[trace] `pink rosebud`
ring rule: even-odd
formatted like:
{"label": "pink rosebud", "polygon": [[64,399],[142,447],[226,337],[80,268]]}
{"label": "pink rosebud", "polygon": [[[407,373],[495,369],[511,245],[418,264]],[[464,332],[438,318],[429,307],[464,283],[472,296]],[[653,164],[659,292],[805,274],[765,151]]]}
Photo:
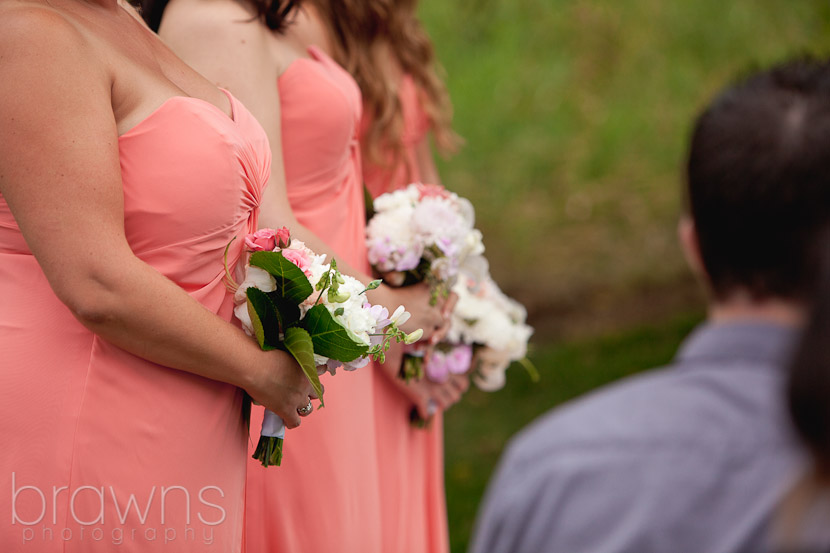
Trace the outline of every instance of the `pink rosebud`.
{"label": "pink rosebud", "polygon": [[302,270],[306,276],[313,276],[309,268],[312,262],[311,256],[306,253],[306,251],[298,249],[283,249],[281,252],[286,259],[294,264]]}
{"label": "pink rosebud", "polygon": [[277,246],[282,249],[283,248],[287,248],[290,244],[291,240],[290,233],[289,229],[284,226],[277,230],[275,235]]}
{"label": "pink rosebud", "polygon": [[451,198],[450,194],[443,186],[432,184],[417,183],[416,187],[419,193],[419,199],[423,199],[428,197]]}
{"label": "pink rosebud", "polygon": [[245,246],[251,251],[273,251],[277,244],[277,239],[278,231],[271,229],[261,229],[252,234],[248,234],[245,238]]}

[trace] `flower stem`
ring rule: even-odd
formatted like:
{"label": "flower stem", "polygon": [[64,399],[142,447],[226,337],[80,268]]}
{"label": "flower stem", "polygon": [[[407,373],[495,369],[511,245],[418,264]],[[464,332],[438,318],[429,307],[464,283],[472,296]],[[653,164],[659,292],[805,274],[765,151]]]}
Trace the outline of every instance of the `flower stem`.
{"label": "flower stem", "polygon": [[259,460],[264,467],[272,466],[280,466],[282,458],[283,438],[262,436],[260,438],[252,458]]}

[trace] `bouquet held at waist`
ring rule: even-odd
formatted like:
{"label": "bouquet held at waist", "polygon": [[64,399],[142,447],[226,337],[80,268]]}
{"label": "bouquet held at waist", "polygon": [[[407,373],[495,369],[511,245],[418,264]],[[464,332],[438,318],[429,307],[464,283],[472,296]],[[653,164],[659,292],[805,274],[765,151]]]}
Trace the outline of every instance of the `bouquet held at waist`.
{"label": "bouquet held at waist", "polygon": [[461,374],[471,371],[472,382],[485,391],[494,391],[504,386],[506,369],[516,360],[525,366],[534,380],[539,376],[526,357],[528,342],[534,330],[526,324],[527,313],[524,307],[504,294],[490,275],[489,265],[485,257],[481,232],[474,227],[475,215],[472,203],[438,185],[415,183],[404,188],[378,196],[372,204],[372,216],[367,225],[367,243],[369,259],[377,273],[383,276],[386,282],[398,286],[422,282],[430,285],[433,302],[454,292],[458,297],[447,336],[426,359],[416,347],[409,347],[401,371],[401,377],[407,380],[425,378],[442,383],[452,374]]}
{"label": "bouquet held at waist", "polygon": [[[398,328],[410,317],[402,305],[391,315],[382,305],[370,305],[364,293],[380,285],[380,280],[365,284],[338,271],[336,261],[326,262],[326,255],[317,255],[300,241],[291,238],[289,230],[284,227],[280,229],[262,229],[245,237],[245,245],[250,254],[244,269],[244,279],[236,284],[226,264],[226,278],[229,288],[234,292],[235,314],[247,334],[255,338],[263,350],[281,349],[292,355],[304,372],[323,406],[323,390],[319,378],[325,371],[335,375],[338,366],[348,371],[364,367],[372,359],[383,361],[392,340],[409,343],[417,341],[423,335],[420,329],[408,335]],[[282,419],[274,413],[266,410],[260,439],[254,455],[265,466],[280,465],[285,429]]]}

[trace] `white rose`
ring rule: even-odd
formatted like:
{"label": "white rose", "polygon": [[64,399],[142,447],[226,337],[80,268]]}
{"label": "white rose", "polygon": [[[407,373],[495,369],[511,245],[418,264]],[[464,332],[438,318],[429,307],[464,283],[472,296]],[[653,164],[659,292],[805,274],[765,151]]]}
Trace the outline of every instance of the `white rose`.
{"label": "white rose", "polygon": [[245,302],[247,297],[245,292],[248,288],[253,287],[265,292],[271,292],[276,290],[276,279],[266,271],[258,267],[252,266],[248,266],[246,272],[245,280],[240,285],[234,295],[234,299],[235,303]]}
{"label": "white rose", "polygon": [[250,336],[254,336],[254,332],[251,319],[248,311],[247,302],[237,305],[234,309],[234,313],[237,318],[242,323],[242,327],[246,334]]}

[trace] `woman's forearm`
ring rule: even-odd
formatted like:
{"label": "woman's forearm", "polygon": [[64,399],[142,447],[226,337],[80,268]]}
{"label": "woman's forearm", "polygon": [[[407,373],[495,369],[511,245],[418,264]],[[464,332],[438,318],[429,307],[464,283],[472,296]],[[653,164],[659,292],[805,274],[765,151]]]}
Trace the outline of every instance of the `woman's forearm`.
{"label": "woman's forearm", "polygon": [[[94,272],[65,289],[62,298],[82,324],[104,339],[129,352],[155,363],[240,387],[249,390],[256,390],[268,364],[280,364],[280,352],[262,352],[254,341],[237,328],[208,310],[177,285],[137,258],[126,256],[119,261],[96,267]],[[288,367],[291,363],[287,355],[282,362]]]}

